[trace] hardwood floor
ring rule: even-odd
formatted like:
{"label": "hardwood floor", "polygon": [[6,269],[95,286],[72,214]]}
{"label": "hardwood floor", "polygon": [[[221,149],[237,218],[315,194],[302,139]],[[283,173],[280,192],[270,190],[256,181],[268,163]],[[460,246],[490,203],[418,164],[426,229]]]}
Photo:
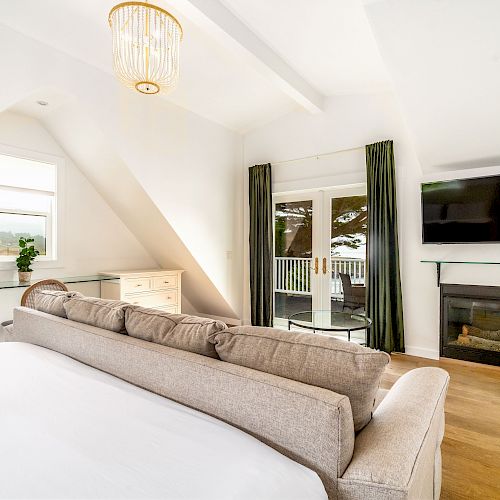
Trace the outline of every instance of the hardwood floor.
{"label": "hardwood floor", "polygon": [[445,407],[446,417],[446,426],[442,449],[443,476],[441,496],[441,500],[500,500],[500,368],[473,363],[451,360],[443,360],[437,361],[394,353],[391,357],[391,362],[383,377],[381,387],[388,389],[402,375],[411,369],[424,366],[439,366],[450,373],[450,383]]}

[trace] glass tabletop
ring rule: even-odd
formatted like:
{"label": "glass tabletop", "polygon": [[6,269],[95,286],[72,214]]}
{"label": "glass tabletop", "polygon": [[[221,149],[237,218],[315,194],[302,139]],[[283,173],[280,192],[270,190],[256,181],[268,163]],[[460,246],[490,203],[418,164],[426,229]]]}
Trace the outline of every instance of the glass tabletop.
{"label": "glass tabletop", "polygon": [[[67,284],[89,282],[106,281],[116,279],[116,278],[112,276],[96,275],[91,275],[87,276],[83,276],[61,277],[54,278]],[[30,286],[36,282],[46,278],[38,278],[40,279],[35,279],[29,282],[9,281],[0,282],[0,289],[13,288],[26,288]]]}
{"label": "glass tabletop", "polygon": [[369,328],[372,323],[371,319],[363,315],[344,312],[320,311],[303,311],[290,315],[288,319],[290,324],[306,328],[318,330],[337,331],[351,331]]}

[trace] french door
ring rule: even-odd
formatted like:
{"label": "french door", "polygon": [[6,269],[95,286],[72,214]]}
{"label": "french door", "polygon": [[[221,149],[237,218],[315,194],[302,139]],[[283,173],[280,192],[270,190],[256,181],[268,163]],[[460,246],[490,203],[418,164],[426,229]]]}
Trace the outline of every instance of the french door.
{"label": "french door", "polygon": [[296,312],[311,310],[342,310],[343,292],[339,273],[348,274],[353,284],[364,284],[366,269],[366,185],[358,185],[334,189],[302,192],[273,196],[274,237],[274,317],[276,326],[287,326],[287,317]]}

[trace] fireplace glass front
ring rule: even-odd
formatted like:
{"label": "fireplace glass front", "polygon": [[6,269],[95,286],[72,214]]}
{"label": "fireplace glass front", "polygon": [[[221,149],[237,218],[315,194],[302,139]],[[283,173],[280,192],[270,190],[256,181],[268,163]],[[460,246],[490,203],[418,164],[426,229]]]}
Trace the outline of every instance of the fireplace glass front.
{"label": "fireplace glass front", "polygon": [[[497,298],[483,295],[486,288],[486,295],[491,295],[492,289],[497,287],[484,287],[468,285],[442,285],[441,352],[442,356],[499,365],[500,361],[500,291]],[[449,287],[459,287],[450,291]]]}

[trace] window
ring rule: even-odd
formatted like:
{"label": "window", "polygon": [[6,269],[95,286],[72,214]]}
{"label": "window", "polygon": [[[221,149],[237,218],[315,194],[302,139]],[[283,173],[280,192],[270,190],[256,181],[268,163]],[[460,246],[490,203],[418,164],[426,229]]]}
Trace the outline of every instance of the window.
{"label": "window", "polygon": [[14,261],[18,252],[18,241],[21,236],[33,238],[35,242],[35,246],[40,252],[39,260],[56,260],[56,189],[57,167],[55,163],[19,157],[13,155],[0,154],[0,261]]}

